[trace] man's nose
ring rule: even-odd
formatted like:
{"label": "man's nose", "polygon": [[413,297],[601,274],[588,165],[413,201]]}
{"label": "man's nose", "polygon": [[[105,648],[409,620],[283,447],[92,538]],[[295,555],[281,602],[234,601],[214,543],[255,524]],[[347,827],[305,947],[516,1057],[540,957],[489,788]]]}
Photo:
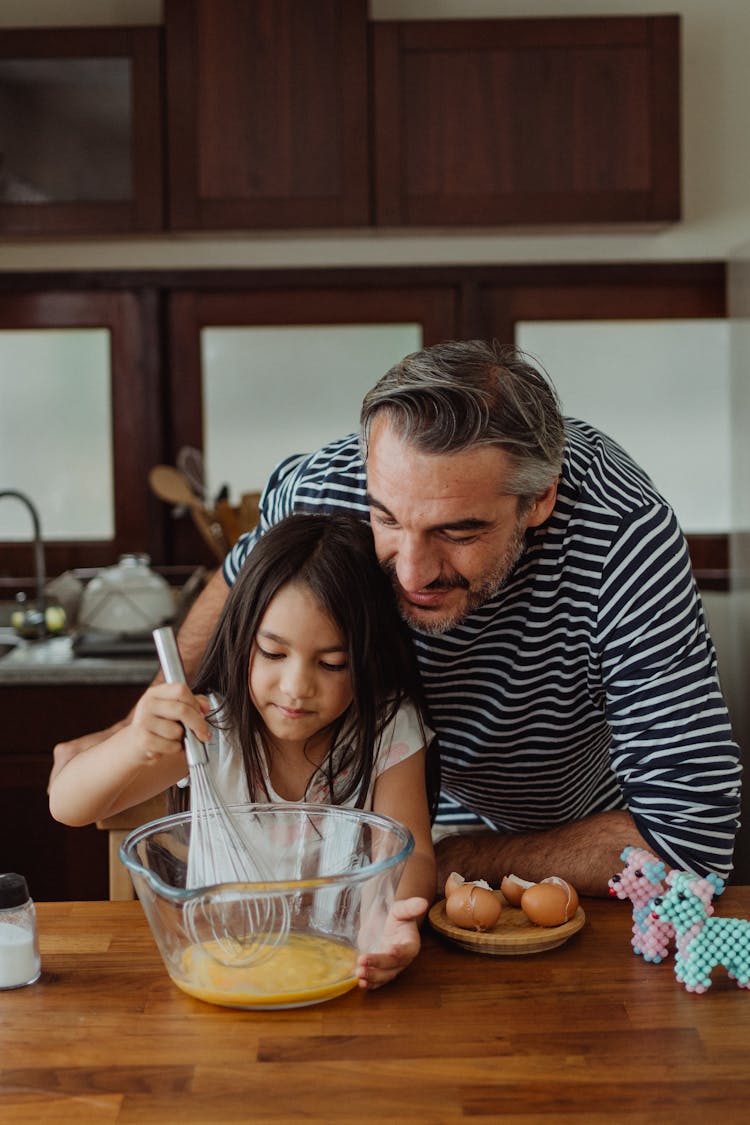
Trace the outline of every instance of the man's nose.
{"label": "man's nose", "polygon": [[434,550],[424,538],[415,536],[403,535],[400,540],[394,562],[399,585],[406,591],[420,591],[440,577],[441,563]]}

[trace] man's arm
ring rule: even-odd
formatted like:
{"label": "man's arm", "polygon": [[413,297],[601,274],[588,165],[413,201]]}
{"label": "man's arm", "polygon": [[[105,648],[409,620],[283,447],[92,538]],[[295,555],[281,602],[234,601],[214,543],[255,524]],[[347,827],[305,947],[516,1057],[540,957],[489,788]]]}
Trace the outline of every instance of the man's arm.
{"label": "man's arm", "polygon": [[[178,644],[188,681],[195,675],[205,648],[216,624],[228,594],[228,587],[220,568],[193,604],[178,634]],[[50,776],[50,782],[71,759],[84,750],[100,743],[128,724],[132,716],[132,711],[127,716],[107,729],[84,735],[69,741],[58,743],[53,750],[53,766]],[[161,677],[159,673],[153,682],[157,682]]]}
{"label": "man's arm", "polygon": [[198,670],[203,654],[215,628],[229,593],[229,589],[220,567],[215,573],[208,584],[195,601],[179,630],[177,640],[188,683],[192,681]]}
{"label": "man's arm", "polygon": [[516,835],[492,831],[446,836],[436,844],[438,894],[442,896],[447,876],[454,870],[468,880],[484,879],[497,889],[505,875],[514,874],[525,880],[537,882],[553,874],[568,880],[581,895],[604,896],[608,894],[607,881],[623,866],[619,856],[627,845],[653,850],[638,831],[631,815],[625,811],[611,811],[596,814],[565,826],[537,833]]}

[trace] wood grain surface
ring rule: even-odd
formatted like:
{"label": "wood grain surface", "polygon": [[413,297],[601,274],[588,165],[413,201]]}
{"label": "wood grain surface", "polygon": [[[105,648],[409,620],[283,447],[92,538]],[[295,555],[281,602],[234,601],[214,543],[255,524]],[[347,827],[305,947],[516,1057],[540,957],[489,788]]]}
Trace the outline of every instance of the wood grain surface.
{"label": "wood grain surface", "polygon": [[[43,973],[37,985],[0,993],[0,1121],[5,1125],[46,1122],[123,1123],[318,1123],[494,1122],[593,1125],[748,1121],[750,1117],[750,996],[716,969],[712,988],[704,995],[689,994],[674,980],[672,964],[647,965],[630,949],[630,909],[621,901],[584,899],[586,925],[566,943],[539,956],[489,957],[457,948],[426,927],[420,958],[391,985],[369,994],[356,991],[314,1007],[274,1012],[237,1011],[201,1003],[180,992],[169,980],[138,902],[38,903]],[[750,888],[729,888],[716,906],[719,916],[750,916]]]}

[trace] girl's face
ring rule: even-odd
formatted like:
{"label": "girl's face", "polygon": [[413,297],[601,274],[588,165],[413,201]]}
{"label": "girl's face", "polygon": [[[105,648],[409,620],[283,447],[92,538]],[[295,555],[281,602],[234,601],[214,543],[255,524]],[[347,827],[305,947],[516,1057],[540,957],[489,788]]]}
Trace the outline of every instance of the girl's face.
{"label": "girl's face", "polygon": [[330,724],[346,710],[352,699],[352,692],[348,653],[342,634],[305,586],[290,584],[281,588],[269,605],[257,631],[250,657],[248,680],[251,699],[277,746],[290,749],[300,748],[319,731]]}

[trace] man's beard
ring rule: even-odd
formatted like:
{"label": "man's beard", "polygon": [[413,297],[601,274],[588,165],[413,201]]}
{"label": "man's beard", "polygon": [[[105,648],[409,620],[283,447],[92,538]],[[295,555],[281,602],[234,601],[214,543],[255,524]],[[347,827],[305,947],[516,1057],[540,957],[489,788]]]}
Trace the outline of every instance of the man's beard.
{"label": "man's beard", "polygon": [[507,546],[492,568],[472,583],[459,574],[447,579],[437,579],[423,589],[427,590],[460,589],[467,591],[464,607],[440,616],[440,610],[435,610],[435,616],[431,618],[427,609],[418,609],[403,601],[394,563],[389,559],[380,564],[391,581],[396,597],[399,613],[408,625],[430,635],[437,635],[447,632],[485,603],[503,587],[519,561],[525,549],[525,528],[519,520]]}

